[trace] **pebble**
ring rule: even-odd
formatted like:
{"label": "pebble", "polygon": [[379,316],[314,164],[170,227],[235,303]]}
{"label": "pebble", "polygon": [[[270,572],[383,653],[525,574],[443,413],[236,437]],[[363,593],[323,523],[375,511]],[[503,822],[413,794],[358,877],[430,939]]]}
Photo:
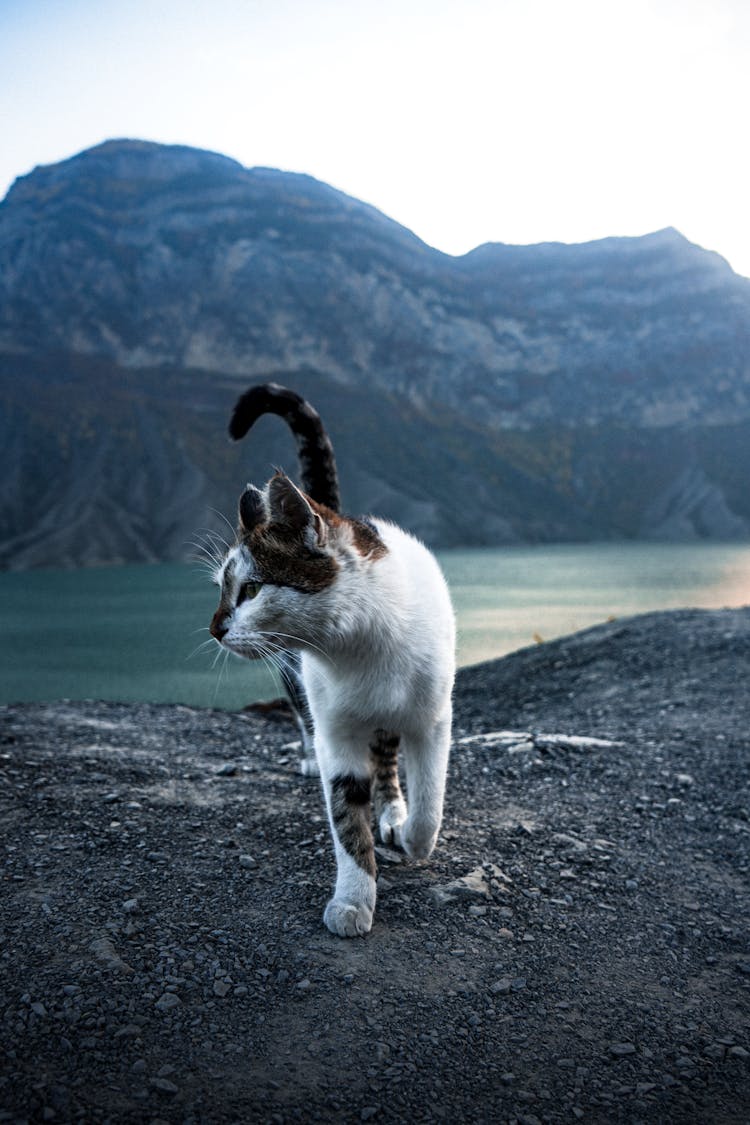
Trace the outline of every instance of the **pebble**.
{"label": "pebble", "polygon": [[127,914],[131,914],[137,912],[139,905],[138,898],[132,898],[123,902],[122,907],[123,911]]}
{"label": "pebble", "polygon": [[252,868],[257,866],[257,861],[251,854],[240,854],[238,858],[239,865],[244,868]]}
{"label": "pebble", "polygon": [[612,1044],[609,1049],[611,1054],[615,1057],[625,1057],[634,1054],[636,1051],[636,1047],[631,1043],[625,1042]]}
{"label": "pebble", "polygon": [[151,1080],[150,1084],[152,1087],[160,1092],[170,1095],[176,1095],[178,1092],[178,1087],[170,1079],[158,1077]]}
{"label": "pebble", "polygon": [[224,998],[232,988],[232,984],[226,981],[216,980],[213,985],[213,990],[214,994],[221,998]]}
{"label": "pebble", "polygon": [[743,1061],[747,1060],[750,1056],[750,1052],[741,1046],[737,1045],[730,1046],[727,1053],[728,1057]]}
{"label": "pebble", "polygon": [[166,992],[155,1002],[155,1007],[162,1012],[169,1012],[182,1004],[178,996],[172,992]]}

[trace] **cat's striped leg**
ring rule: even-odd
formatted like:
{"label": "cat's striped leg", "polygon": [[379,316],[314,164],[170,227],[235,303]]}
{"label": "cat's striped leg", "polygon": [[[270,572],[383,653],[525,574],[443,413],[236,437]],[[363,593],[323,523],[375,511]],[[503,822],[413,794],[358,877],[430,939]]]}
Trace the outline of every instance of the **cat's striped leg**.
{"label": "cat's striped leg", "polygon": [[398,751],[400,736],[378,728],[370,747],[374,765],[373,786],[373,800],[375,817],[380,838],[385,844],[394,843],[395,834],[407,818],[407,808],[400,786],[398,772]]}
{"label": "cat's striped leg", "polygon": [[450,712],[423,735],[404,737],[403,745],[409,806],[409,813],[404,823],[395,833],[396,841],[410,857],[417,859],[429,856],[435,846],[442,819],[444,796],[451,735],[451,718]]}
{"label": "cat's striped leg", "polygon": [[315,776],[319,773],[314,744],[314,728],[301,673],[299,653],[291,651],[282,651],[277,654],[277,664],[301,736],[302,752],[299,768],[301,773],[307,776]]}
{"label": "cat's striped leg", "polygon": [[331,776],[324,767],[321,772],[337,862],[337,875],[335,891],[324,912],[324,921],[329,930],[343,937],[364,935],[371,929],[376,896],[376,871],[373,836],[370,825],[371,809],[371,780],[369,774],[337,773]]}

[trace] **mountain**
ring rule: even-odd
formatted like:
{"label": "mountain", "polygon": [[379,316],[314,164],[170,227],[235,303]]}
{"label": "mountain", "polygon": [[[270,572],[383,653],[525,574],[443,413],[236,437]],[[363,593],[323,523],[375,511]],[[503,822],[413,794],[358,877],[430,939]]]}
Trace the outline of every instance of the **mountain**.
{"label": "mountain", "polygon": [[265,480],[276,463],[295,469],[293,446],[277,419],[264,419],[240,447],[226,441],[226,423],[235,397],[251,382],[271,377],[309,395],[328,424],[337,450],[347,508],[389,515],[439,545],[620,537],[746,538],[750,529],[750,281],[734,274],[726,262],[669,229],[639,238],[612,238],[581,245],[483,246],[460,258],[443,255],[376,210],[310,177],[261,168],[247,169],[227,157],[190,148],[126,140],[103,144],[18,179],[0,206],[0,465],[5,485],[0,524],[0,566],[58,565],[183,557],[197,527],[218,527],[215,507],[232,517],[236,496],[246,479]]}

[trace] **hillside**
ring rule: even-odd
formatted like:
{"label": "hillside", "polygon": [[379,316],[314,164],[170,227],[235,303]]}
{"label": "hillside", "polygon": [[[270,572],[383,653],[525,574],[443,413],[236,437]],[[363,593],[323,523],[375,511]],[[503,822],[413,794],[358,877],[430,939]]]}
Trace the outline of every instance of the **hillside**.
{"label": "hillside", "polygon": [[396,518],[434,544],[627,537],[747,537],[750,525],[750,281],[736,276],[722,258],[691,244],[674,230],[580,245],[482,246],[460,259],[442,255],[372,208],[306,176],[244,167],[221,155],[136,141],[113,141],[18,179],[0,206],[0,469],[9,485],[0,519],[0,565],[16,566],[182,557],[195,528],[216,523],[209,506],[232,512],[238,489],[249,476],[261,480],[278,461],[293,467],[292,447],[275,422],[264,422],[240,450],[227,447],[224,428],[235,396],[252,381],[272,377],[310,395],[329,425],[339,457],[346,504]]}

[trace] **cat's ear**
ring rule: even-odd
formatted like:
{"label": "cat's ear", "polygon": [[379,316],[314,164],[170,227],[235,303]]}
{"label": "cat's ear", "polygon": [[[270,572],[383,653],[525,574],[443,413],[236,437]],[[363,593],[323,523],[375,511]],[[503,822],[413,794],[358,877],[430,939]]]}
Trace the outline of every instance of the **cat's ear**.
{"label": "cat's ear", "polygon": [[248,484],[239,501],[239,517],[240,531],[247,534],[266,519],[265,507],[261,491],[252,485]]}
{"label": "cat's ear", "polygon": [[271,480],[268,490],[269,505],[272,522],[282,524],[310,542],[311,545],[320,546],[326,541],[326,525],[319,515],[312,507],[302,492],[284,475],[279,473]]}

